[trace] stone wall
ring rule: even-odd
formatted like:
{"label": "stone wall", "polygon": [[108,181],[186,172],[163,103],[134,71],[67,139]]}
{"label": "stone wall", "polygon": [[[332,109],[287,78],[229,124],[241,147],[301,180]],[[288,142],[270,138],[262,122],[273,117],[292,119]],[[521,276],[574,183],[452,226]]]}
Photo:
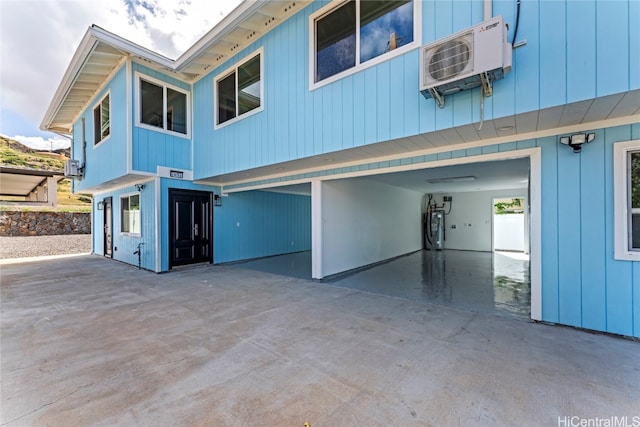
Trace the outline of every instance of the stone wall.
{"label": "stone wall", "polygon": [[91,234],[91,213],[51,212],[23,211],[0,211],[0,236],[31,236],[54,235],[81,234]]}

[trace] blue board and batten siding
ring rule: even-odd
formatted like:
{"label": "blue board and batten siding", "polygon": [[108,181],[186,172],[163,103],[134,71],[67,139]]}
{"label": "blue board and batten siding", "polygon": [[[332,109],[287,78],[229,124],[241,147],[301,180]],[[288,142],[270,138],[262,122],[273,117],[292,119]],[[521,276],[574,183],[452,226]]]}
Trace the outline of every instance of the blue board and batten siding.
{"label": "blue board and batten siding", "polygon": [[180,88],[189,93],[191,92],[191,85],[185,83],[137,63],[132,62],[132,82],[133,86],[131,104],[135,107],[131,109],[133,127],[132,138],[132,167],[134,171],[146,172],[155,174],[158,166],[187,170],[191,170],[191,138],[178,134],[158,131],[136,126],[136,114],[140,114],[136,106],[136,72],[141,73],[142,77],[147,76]]}
{"label": "blue board and batten siding", "polygon": [[[474,90],[447,97],[445,109],[438,108],[432,99],[424,99],[419,92],[419,53],[416,49],[313,90],[309,90],[309,16],[328,3],[320,0],[312,4],[249,46],[194,84],[194,142],[196,179],[365,145],[388,140],[472,123],[480,120],[480,93]],[[638,16],[640,6],[634,1],[582,2],[522,1],[518,39],[527,41],[526,45],[513,51],[513,71],[494,84],[493,95],[485,100],[484,119],[497,118],[640,88],[640,34],[631,17]],[[264,48],[264,88],[263,111],[214,131],[214,80],[217,75],[260,48]],[[482,21],[482,2],[463,0],[451,2],[422,2],[422,44],[429,43]],[[516,9],[513,1],[493,1],[494,15],[502,15],[509,24],[508,40],[512,40]]]}
{"label": "blue board and batten siding", "polygon": [[[86,167],[84,179],[74,181],[74,191],[81,193],[85,189],[98,185],[126,174],[127,169],[126,158],[127,124],[126,117],[126,66],[122,65],[112,78],[90,103],[86,109],[74,123],[73,130],[73,149],[74,159],[82,161],[82,154],[83,150],[82,117],[85,121],[86,161]],[[93,111],[97,104],[108,92],[110,97],[110,136],[99,144],[95,145]]]}
{"label": "blue board and batten siding", "polygon": [[[112,197],[112,212],[113,220],[112,225],[113,259],[136,265],[138,264],[138,256],[133,254],[139,243],[143,243],[142,248],[141,267],[155,272],[156,254],[156,218],[155,181],[146,181],[143,191],[138,191],[134,186],[126,187],[106,193],[94,195],[93,218],[93,238],[94,250],[96,254],[104,255],[104,236],[102,231],[104,224],[104,210],[97,210],[97,203],[102,201],[107,197]],[[140,217],[141,233],[137,235],[122,233],[121,198],[129,195],[140,194]]]}
{"label": "blue board and batten siding", "polygon": [[219,263],[311,250],[311,196],[259,191],[232,193],[222,199],[223,206],[215,209],[214,226],[215,230],[214,241],[215,245],[214,262]]}

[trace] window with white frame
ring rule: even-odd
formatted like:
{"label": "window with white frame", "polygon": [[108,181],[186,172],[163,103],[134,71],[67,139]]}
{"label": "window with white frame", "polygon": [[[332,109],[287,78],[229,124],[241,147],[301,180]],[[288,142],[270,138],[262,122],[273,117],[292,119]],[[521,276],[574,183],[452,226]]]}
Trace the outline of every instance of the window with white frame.
{"label": "window with white frame", "polygon": [[313,22],[312,46],[313,52],[312,67],[314,71],[313,82],[317,83],[401,48],[413,43],[416,38],[416,29],[414,24],[419,19],[414,16],[416,9],[413,0],[350,0],[341,3],[327,11],[321,11],[319,15],[312,16]]}
{"label": "window with white frame", "polygon": [[216,117],[216,125],[220,125],[253,112],[261,111],[263,95],[262,70],[262,52],[256,54],[251,56],[220,75],[215,81]]}
{"label": "window with white frame", "polygon": [[140,194],[134,194],[122,197],[121,198],[121,233],[137,234],[141,234],[141,217]]}
{"label": "window with white frame", "polygon": [[106,139],[110,134],[110,95],[108,92],[93,110],[94,132],[94,145],[99,143]]}
{"label": "window with white frame", "polygon": [[138,112],[137,123],[141,125],[186,135],[188,134],[189,110],[189,106],[188,93],[178,88],[148,77],[138,76]]}
{"label": "window with white frame", "polygon": [[614,144],[614,198],[615,220],[615,258],[623,260],[640,260],[640,140],[621,142]]}

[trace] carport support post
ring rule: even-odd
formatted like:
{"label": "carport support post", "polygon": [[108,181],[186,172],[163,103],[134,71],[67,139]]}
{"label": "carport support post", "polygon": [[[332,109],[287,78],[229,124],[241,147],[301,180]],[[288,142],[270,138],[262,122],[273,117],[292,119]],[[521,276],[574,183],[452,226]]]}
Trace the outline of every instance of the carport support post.
{"label": "carport support post", "polygon": [[322,274],[322,181],[316,180],[311,182],[311,222],[312,254],[312,279],[322,279],[323,275]]}
{"label": "carport support post", "polygon": [[47,201],[49,206],[56,207],[57,205],[57,181],[56,177],[47,177]]}

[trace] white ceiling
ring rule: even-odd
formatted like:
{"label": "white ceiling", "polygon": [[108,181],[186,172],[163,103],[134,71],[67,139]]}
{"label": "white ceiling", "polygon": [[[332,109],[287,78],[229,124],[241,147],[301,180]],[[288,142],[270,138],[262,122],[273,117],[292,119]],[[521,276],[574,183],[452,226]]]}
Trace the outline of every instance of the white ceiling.
{"label": "white ceiling", "polygon": [[[473,163],[469,164],[448,166],[401,172],[388,173],[350,179],[374,181],[380,183],[414,191],[424,194],[431,193],[451,193],[528,188],[529,158],[507,160]],[[295,194],[311,195],[310,184],[303,184],[289,185],[268,189],[267,191]],[[456,182],[443,182],[431,183],[427,181],[474,176],[475,180]]]}

